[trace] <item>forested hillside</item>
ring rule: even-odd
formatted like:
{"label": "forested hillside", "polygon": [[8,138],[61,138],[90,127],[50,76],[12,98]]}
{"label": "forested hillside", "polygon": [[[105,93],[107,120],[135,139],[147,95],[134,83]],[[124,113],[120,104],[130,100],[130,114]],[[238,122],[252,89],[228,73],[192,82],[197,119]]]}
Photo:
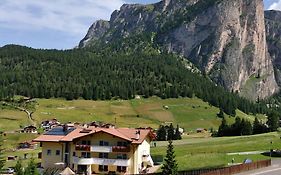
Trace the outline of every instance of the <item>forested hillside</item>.
{"label": "forested hillside", "polygon": [[[174,55],[164,53],[160,53],[155,49],[146,46],[142,49],[137,51],[131,48],[132,50],[121,51],[113,53],[108,51],[112,46],[101,49],[76,49],[63,51],[53,50],[39,50],[15,45],[11,45],[0,48],[0,92],[2,99],[17,95],[42,98],[63,97],[69,100],[76,99],[80,97],[87,99],[102,100],[115,98],[128,99],[134,98],[136,94],[148,97],[155,95],[164,98],[190,97],[196,96],[213,105],[222,108],[227,114],[234,115],[237,108],[247,113],[263,113],[267,111],[265,105],[259,104],[255,104],[243,98],[240,98],[237,94],[228,92],[221,87],[216,85],[204,76],[192,72],[185,67],[182,63],[183,59]],[[118,51],[118,48],[113,49]]]}

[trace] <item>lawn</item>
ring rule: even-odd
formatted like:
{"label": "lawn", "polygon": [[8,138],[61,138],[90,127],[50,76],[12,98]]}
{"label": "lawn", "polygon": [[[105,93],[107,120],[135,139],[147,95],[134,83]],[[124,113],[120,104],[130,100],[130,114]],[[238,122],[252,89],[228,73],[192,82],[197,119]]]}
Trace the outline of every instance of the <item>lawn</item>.
{"label": "lawn", "polygon": [[[26,141],[30,141],[38,136],[37,134],[32,134],[14,133],[7,133],[6,136],[3,136],[3,148],[5,151],[4,155],[7,159],[8,156],[17,156],[17,157],[22,159],[22,162],[24,166],[26,166],[32,156],[35,160],[35,162],[39,162],[38,155],[38,154],[41,150],[41,149],[38,144],[38,148],[34,150],[29,149],[19,150],[16,149],[18,145],[18,143]],[[17,160],[8,160],[10,161],[6,161],[5,166],[6,167],[12,167],[16,165]],[[27,158],[25,159],[24,160],[24,155],[27,154]]]}
{"label": "lawn", "polygon": [[[253,161],[266,159],[270,158],[260,154],[246,155],[227,155],[227,153],[243,152],[254,151],[265,151],[271,149],[281,149],[280,134],[274,133],[267,133],[269,134],[264,134],[252,136],[231,137],[213,138],[193,138],[189,136],[183,138],[183,140],[175,141],[174,142],[176,158],[180,170],[186,170],[199,168],[214,167],[227,166],[228,162],[230,164],[233,157],[236,163],[240,163],[247,158],[252,159]],[[151,152],[152,156],[165,155],[167,142],[156,142],[157,148],[152,147]],[[270,143],[272,140],[272,144]]]}
{"label": "lawn", "polygon": [[[94,121],[102,121],[115,124],[119,127],[142,127],[149,126],[157,129],[160,124],[167,122],[173,122],[174,125],[178,124],[191,134],[180,141],[175,141],[175,146],[177,158],[181,170],[196,168],[220,166],[225,166],[234,157],[236,161],[241,161],[246,158],[250,158],[254,160],[265,159],[263,155],[235,156],[230,156],[226,155],[227,152],[246,151],[270,149],[269,141],[273,141],[273,146],[280,147],[278,134],[269,134],[247,137],[238,137],[210,138],[208,134],[194,134],[195,128],[218,128],[221,119],[217,118],[218,108],[211,106],[207,103],[197,98],[160,99],[156,97],[145,99],[121,100],[101,101],[79,100],[67,101],[63,99],[37,99],[36,111],[32,114],[38,127],[42,120],[57,118],[61,123],[70,122],[78,122],[82,123]],[[25,113],[14,109],[0,109],[0,131],[14,131],[20,129],[20,126],[31,124]],[[30,156],[36,157],[40,149],[36,150],[14,151],[19,142],[32,140],[38,135],[11,133],[7,133],[4,144],[6,149],[5,156],[17,156],[22,157],[26,152]],[[157,142],[157,148],[152,148],[152,155],[164,155],[166,150],[166,142]],[[237,110],[237,116],[253,121],[255,116],[245,114]],[[14,166],[16,161],[8,161],[6,166]],[[226,116],[228,123],[235,121],[233,117]],[[262,115],[257,115],[261,119],[267,119]],[[24,160],[25,165],[29,160]]]}
{"label": "lawn", "polygon": [[[212,128],[217,129],[221,121],[217,116],[219,109],[208,104],[197,98],[160,99],[156,97],[145,99],[121,100],[100,101],[80,100],[67,101],[63,99],[37,99],[36,108],[33,116],[38,126],[43,120],[57,118],[61,123],[72,122],[76,122],[85,123],[93,121],[101,121],[115,124],[119,127],[142,127],[149,126],[153,128],[158,128],[160,124],[173,122],[174,126],[178,124],[187,131],[193,131],[197,128],[204,128],[208,129]],[[13,109],[0,109],[0,131],[13,131],[31,123],[27,118],[26,113]],[[236,110],[237,116],[252,121],[254,121],[255,116],[248,115],[238,110]],[[234,122],[234,118],[226,115],[227,121],[230,123]],[[262,115],[257,115],[260,119],[265,120],[266,118]]]}

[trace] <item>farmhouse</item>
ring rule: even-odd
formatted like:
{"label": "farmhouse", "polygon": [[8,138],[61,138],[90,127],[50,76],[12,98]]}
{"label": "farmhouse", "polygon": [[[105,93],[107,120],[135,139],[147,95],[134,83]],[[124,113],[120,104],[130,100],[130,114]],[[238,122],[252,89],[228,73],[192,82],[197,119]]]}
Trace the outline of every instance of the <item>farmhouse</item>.
{"label": "farmhouse", "polygon": [[36,149],[37,147],[37,143],[35,142],[30,142],[24,141],[26,142],[22,142],[18,144],[18,149]]}
{"label": "farmhouse", "polygon": [[60,126],[60,122],[55,118],[51,120],[46,120],[42,122],[41,123],[41,127],[46,131],[47,131],[53,128],[54,127],[58,126],[59,124]]}
{"label": "farmhouse", "polygon": [[45,169],[50,168],[54,168],[56,163],[64,163],[65,167],[70,167],[75,173],[84,173],[88,175],[98,173],[134,174],[138,174],[147,171],[154,164],[150,155],[150,143],[152,140],[151,130],[143,129],[119,128],[110,128],[84,127],[74,127],[60,126],[53,129],[35,139],[36,142],[41,142],[42,148],[42,159],[41,166]]}
{"label": "farmhouse", "polygon": [[31,125],[29,126],[24,127],[21,131],[23,133],[31,133],[36,134],[37,132],[37,127]]}

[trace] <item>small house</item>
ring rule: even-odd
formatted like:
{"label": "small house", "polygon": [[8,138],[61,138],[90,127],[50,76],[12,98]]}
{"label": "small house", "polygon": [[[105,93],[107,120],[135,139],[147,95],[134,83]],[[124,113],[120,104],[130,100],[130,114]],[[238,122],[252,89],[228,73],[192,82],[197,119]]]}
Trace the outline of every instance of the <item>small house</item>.
{"label": "small house", "polygon": [[36,134],[37,132],[37,127],[36,127],[32,125],[24,127],[21,131],[21,133],[29,133]]}
{"label": "small house", "polygon": [[39,143],[34,142],[30,142],[24,141],[26,142],[22,142],[18,144],[18,149],[36,149],[38,144]]}
{"label": "small house", "polygon": [[197,128],[196,131],[198,133],[203,133],[207,132],[207,129],[201,128]]}

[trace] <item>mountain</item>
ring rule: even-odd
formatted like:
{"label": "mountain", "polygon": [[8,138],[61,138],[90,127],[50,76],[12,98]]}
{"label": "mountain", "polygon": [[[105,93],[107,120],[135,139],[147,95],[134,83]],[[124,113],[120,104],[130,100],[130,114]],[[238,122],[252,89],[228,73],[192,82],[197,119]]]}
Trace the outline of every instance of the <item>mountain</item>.
{"label": "mountain", "polygon": [[281,13],[280,11],[276,11],[273,10],[269,11],[265,11],[265,19],[266,27],[267,41],[269,50],[273,63],[275,70],[275,74],[278,85],[281,86]]}
{"label": "mountain", "polygon": [[136,4],[130,5],[126,4],[112,13],[110,21],[105,21],[101,20],[94,23],[89,30],[86,36],[79,44],[80,48],[89,47],[98,45],[102,47],[117,41],[119,43],[137,35],[144,34],[151,34],[151,42],[162,51],[172,52],[185,57],[198,67],[201,71],[208,75],[213,81],[231,91],[237,91],[243,96],[252,99],[262,99],[272,95],[278,91],[278,86],[275,80],[272,62],[268,50],[266,42],[263,1],[259,0],[173,0],[164,0],[158,3],[146,5]]}

